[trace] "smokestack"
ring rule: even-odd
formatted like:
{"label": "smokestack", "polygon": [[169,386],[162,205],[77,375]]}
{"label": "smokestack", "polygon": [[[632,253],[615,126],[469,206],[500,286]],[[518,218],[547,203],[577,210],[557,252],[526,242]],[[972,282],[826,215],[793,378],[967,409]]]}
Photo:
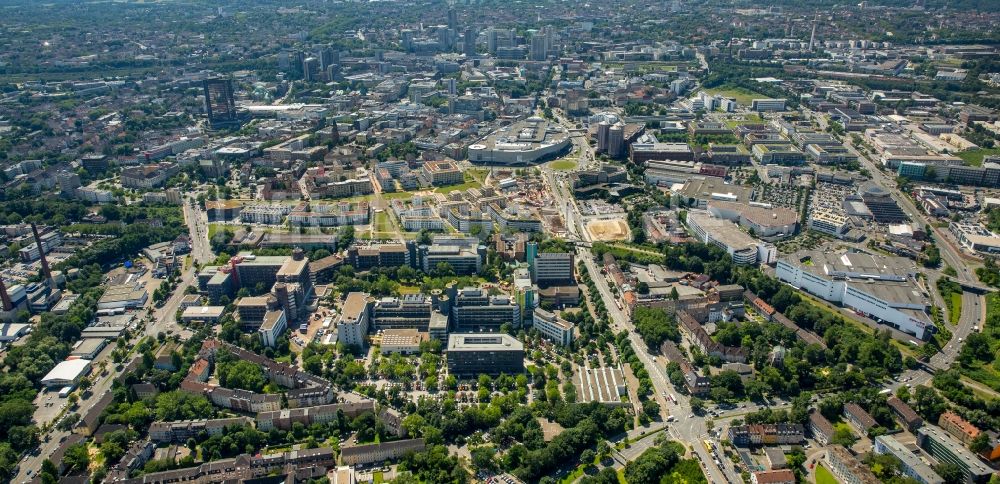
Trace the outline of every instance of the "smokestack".
{"label": "smokestack", "polygon": [[31,226],[35,242],[38,248],[40,254],[40,258],[42,270],[46,280],[51,280],[52,278],[50,269],[43,249],[42,244],[36,224],[32,222]]}
{"label": "smokestack", "polygon": [[2,302],[2,310],[6,312],[13,310],[13,304],[8,293],[7,288],[3,281],[2,277],[0,277],[0,302]]}

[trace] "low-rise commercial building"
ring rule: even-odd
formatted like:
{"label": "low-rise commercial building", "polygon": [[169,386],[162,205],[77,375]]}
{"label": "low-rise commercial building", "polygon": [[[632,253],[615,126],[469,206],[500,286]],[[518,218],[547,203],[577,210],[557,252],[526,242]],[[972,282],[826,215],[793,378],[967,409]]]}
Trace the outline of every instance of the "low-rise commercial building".
{"label": "low-rise commercial building", "polygon": [[965,248],[971,251],[987,254],[1000,254],[1000,234],[995,233],[986,228],[982,224],[958,221],[949,223],[949,228],[961,245]]}
{"label": "low-rise commercial building", "polygon": [[734,202],[718,201],[708,201],[707,209],[714,217],[731,221],[736,223],[758,237],[770,238],[794,235],[797,229],[799,217],[798,213],[788,208],[767,206],[760,204],[746,204]]}
{"label": "low-rise commercial building", "polygon": [[420,349],[421,343],[428,340],[428,333],[419,331],[413,328],[407,329],[392,329],[384,330],[381,335],[381,339],[380,350],[382,354],[403,354],[407,355],[420,353]]}
{"label": "low-rise commercial building", "polygon": [[188,323],[196,322],[213,323],[218,322],[224,314],[225,310],[225,306],[191,306],[184,309],[181,316],[181,320]]}
{"label": "low-rise commercial building", "polygon": [[72,387],[76,385],[81,378],[89,374],[91,367],[91,360],[83,359],[74,359],[60,362],[41,379],[41,384],[49,388]]}

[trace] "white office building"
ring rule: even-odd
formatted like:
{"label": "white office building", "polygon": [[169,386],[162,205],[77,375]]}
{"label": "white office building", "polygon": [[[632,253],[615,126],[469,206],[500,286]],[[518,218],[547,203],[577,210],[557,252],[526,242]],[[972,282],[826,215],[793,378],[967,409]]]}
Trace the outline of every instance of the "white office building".
{"label": "white office building", "polygon": [[371,299],[367,293],[353,292],[348,294],[343,305],[337,325],[337,341],[348,345],[364,347],[370,324],[370,311]]}
{"label": "white office building", "polygon": [[542,335],[559,345],[566,346],[570,345],[574,338],[574,324],[561,318],[554,313],[544,310],[540,308],[536,308],[533,313],[533,324],[535,329],[539,331]]}
{"label": "white office building", "polygon": [[930,303],[926,295],[915,283],[917,269],[913,261],[902,257],[879,256],[859,253],[834,254],[816,251],[803,251],[777,261],[776,275],[782,281],[825,300],[841,304],[880,322],[922,339],[929,337],[934,331],[934,326],[927,312]]}
{"label": "white office building", "polygon": [[270,310],[265,313],[264,319],[258,331],[263,345],[267,347],[273,348],[277,345],[277,340],[287,327],[287,319],[285,311],[281,308],[276,310]]}
{"label": "white office building", "polygon": [[785,111],[786,99],[766,99],[753,99],[751,102],[751,110],[760,112],[767,111]]}

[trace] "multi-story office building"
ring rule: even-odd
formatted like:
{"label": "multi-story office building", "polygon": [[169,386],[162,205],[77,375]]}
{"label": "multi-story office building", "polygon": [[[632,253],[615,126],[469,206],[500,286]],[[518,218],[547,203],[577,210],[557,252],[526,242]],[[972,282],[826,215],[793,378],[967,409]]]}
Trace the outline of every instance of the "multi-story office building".
{"label": "multi-story office building", "polygon": [[765,98],[763,99],[753,99],[751,102],[751,110],[760,112],[765,111],[785,111],[786,99],[769,99]]}
{"label": "multi-story office building", "polygon": [[881,435],[874,438],[874,448],[876,453],[883,454],[888,454],[897,458],[900,462],[903,473],[922,484],[944,484],[945,481],[937,474],[933,470],[929,465],[922,460],[912,451],[893,437],[889,435]]}
{"label": "multi-story office building", "polygon": [[420,266],[422,270],[428,273],[437,270],[440,263],[447,263],[456,274],[474,274],[480,271],[486,255],[486,247],[482,245],[479,239],[474,237],[460,237],[438,236],[433,239],[432,246],[419,246]]}
{"label": "multi-story office building", "polygon": [[266,311],[264,318],[258,331],[263,345],[272,348],[276,346],[278,337],[284,332],[287,327],[287,321],[286,312],[282,309]]}
{"label": "multi-story office building", "polygon": [[423,164],[422,171],[423,175],[428,184],[435,186],[441,186],[459,184],[464,183],[464,174],[454,162],[446,161],[429,161]]}
{"label": "multi-story office building", "polygon": [[[45,254],[49,253],[54,249],[62,245],[63,241],[61,233],[57,230],[50,230],[40,235],[41,247]],[[42,252],[39,251],[39,244],[32,242],[31,244],[20,249],[18,255],[24,263],[29,263],[40,259]]]}
{"label": "multi-story office building", "polygon": [[631,161],[637,165],[641,165],[648,161],[656,160],[660,161],[667,160],[692,161],[695,159],[694,154],[690,147],[687,143],[671,143],[659,142],[653,134],[647,132],[639,137],[630,147],[631,152],[630,157]]}
{"label": "multi-story office building", "polygon": [[777,262],[776,275],[780,280],[830,302],[840,303],[902,331],[925,340],[935,329],[927,311],[929,303],[915,282],[917,271],[914,261],[901,257],[879,256],[860,253],[833,254],[816,251],[805,251],[785,257]]}
{"label": "multi-story office building", "polygon": [[933,425],[926,424],[917,430],[917,443],[934,458],[943,463],[953,464],[960,468],[967,482],[975,484],[988,482],[994,471],[983,463],[979,458],[961,443],[950,436],[942,429]]}
{"label": "multi-story office building", "polygon": [[[574,258],[572,253],[541,252],[536,254],[533,258],[528,261],[533,281],[540,286],[571,284],[574,282]],[[535,244],[533,241],[528,244]]]}
{"label": "multi-story office building", "polygon": [[368,293],[352,292],[347,295],[337,322],[337,341],[350,346],[364,347],[366,343],[366,337],[369,331],[371,298]]}
{"label": "multi-story office building", "polygon": [[266,314],[271,310],[277,309],[279,305],[277,300],[274,296],[269,295],[265,296],[244,297],[239,299],[236,304],[237,311],[243,331],[256,331],[263,322]]}
{"label": "multi-story office building", "polygon": [[121,184],[124,188],[145,189],[152,189],[162,184],[168,179],[179,172],[181,168],[178,164],[170,162],[161,162],[159,163],[123,168],[120,177]]}
{"label": "multi-story office building", "polygon": [[375,301],[372,307],[372,316],[373,324],[376,330],[397,329],[415,329],[426,332],[431,318],[432,304],[431,298],[423,294],[408,294],[401,297],[385,297]]}
{"label": "multi-story office building", "polygon": [[419,267],[419,263],[416,242],[408,241],[404,244],[384,244],[369,246],[361,246],[355,245],[348,248],[347,263],[357,270],[366,270],[376,267],[399,267],[405,265]]}
{"label": "multi-story office building", "polygon": [[512,336],[502,333],[495,334],[477,333],[455,333],[449,335],[446,353],[448,370],[449,374],[459,377],[474,378],[481,374],[496,376],[502,373],[509,374],[516,374],[524,372],[524,349],[522,343]]}
{"label": "multi-story office building", "polygon": [[575,325],[553,313],[540,308],[536,308],[533,313],[533,327],[544,336],[557,344],[564,346],[568,346],[572,343],[574,336]]}
{"label": "multi-story office building", "polygon": [[852,455],[850,451],[838,444],[830,446],[826,454],[826,462],[830,468],[831,472],[837,477],[839,481],[845,484],[878,484],[880,481],[868,468]]}
{"label": "multi-story office building", "polygon": [[507,296],[499,295],[491,297],[485,289],[469,287],[458,290],[452,308],[452,317],[455,328],[459,331],[479,331],[484,330],[497,331],[503,324],[508,323],[515,327],[520,326],[520,308],[516,301]]}

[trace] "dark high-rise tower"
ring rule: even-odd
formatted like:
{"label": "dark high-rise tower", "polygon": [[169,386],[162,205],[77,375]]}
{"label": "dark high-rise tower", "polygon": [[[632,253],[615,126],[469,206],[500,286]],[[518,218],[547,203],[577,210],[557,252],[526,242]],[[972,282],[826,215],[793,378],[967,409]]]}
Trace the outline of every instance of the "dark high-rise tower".
{"label": "dark high-rise tower", "polygon": [[206,109],[209,121],[214,126],[230,124],[238,121],[237,111],[236,110],[233,83],[231,79],[213,78],[204,80],[204,90]]}
{"label": "dark high-rise tower", "polygon": [[457,25],[457,12],[454,7],[449,7],[448,12],[448,28],[452,30],[457,30],[458,26]]}
{"label": "dark high-rise tower", "polygon": [[473,27],[466,27],[464,35],[464,52],[467,57],[474,57],[476,54],[476,43],[477,33]]}

